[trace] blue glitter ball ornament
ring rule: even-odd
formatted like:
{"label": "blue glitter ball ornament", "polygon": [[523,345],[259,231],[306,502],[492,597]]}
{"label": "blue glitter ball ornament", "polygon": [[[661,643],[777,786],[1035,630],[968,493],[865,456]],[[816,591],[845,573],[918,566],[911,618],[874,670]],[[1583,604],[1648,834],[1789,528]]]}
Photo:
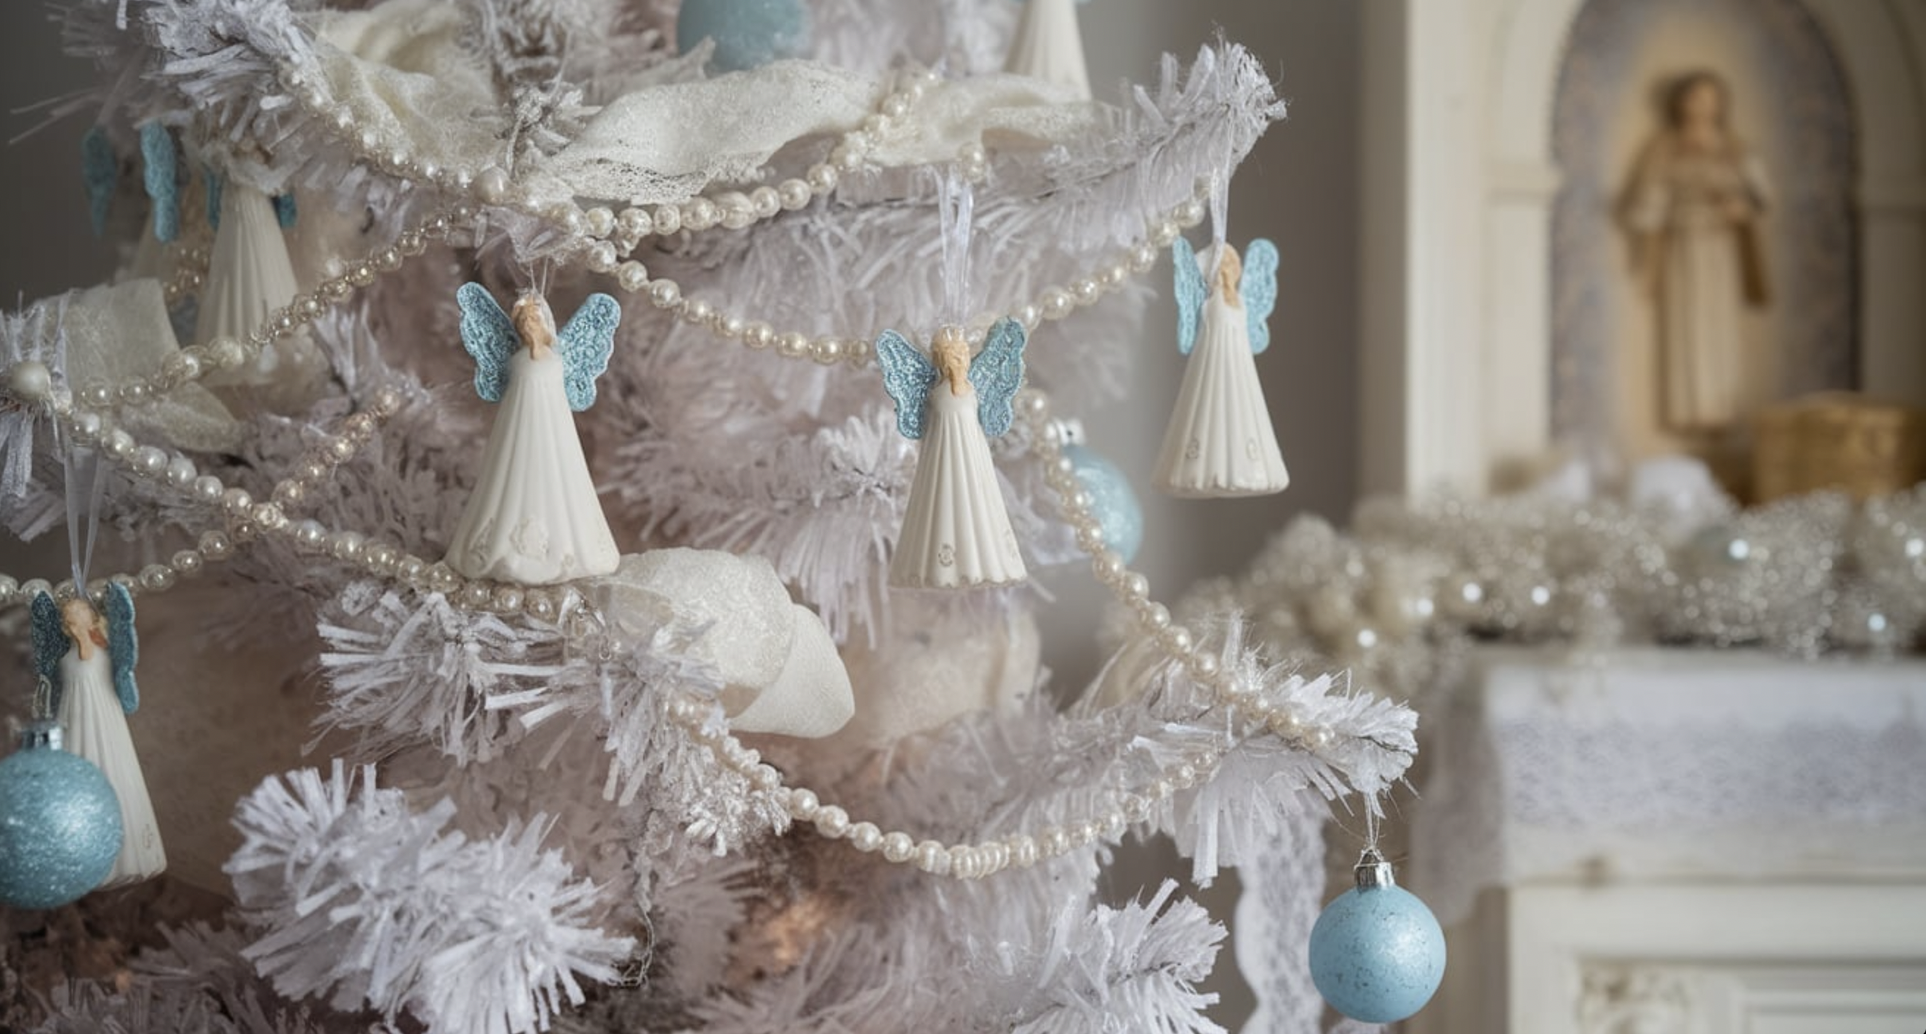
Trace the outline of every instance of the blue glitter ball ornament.
{"label": "blue glitter ball ornament", "polygon": [[123,828],[118,800],[106,776],[91,762],[61,749],[61,729],[55,722],[35,722],[21,735],[21,749],[0,761],[0,903],[23,909],[49,909],[78,899],[105,881],[122,846]]}
{"label": "blue glitter ball ornament", "polygon": [[707,38],[716,42],[709,66],[722,73],[756,68],[782,58],[798,56],[808,46],[811,24],[808,10],[802,0],[685,0],[677,17],[676,42],[679,51],[686,54]]}
{"label": "blue glitter ball ornament", "polygon": [[1072,462],[1079,481],[1092,500],[1091,512],[1098,519],[1105,543],[1128,564],[1133,560],[1144,540],[1144,515],[1138,498],[1125,474],[1110,461],[1081,445],[1069,444],[1064,447],[1064,453]]}
{"label": "blue glitter ball ornament", "polygon": [[1418,898],[1395,885],[1390,866],[1376,850],[1367,850],[1357,868],[1358,886],[1330,902],[1316,921],[1309,940],[1309,966],[1315,986],[1330,1005],[1343,1015],[1367,1023],[1392,1023],[1411,1017],[1429,1001],[1441,983],[1446,963],[1446,946],[1442,930],[1428,907]]}

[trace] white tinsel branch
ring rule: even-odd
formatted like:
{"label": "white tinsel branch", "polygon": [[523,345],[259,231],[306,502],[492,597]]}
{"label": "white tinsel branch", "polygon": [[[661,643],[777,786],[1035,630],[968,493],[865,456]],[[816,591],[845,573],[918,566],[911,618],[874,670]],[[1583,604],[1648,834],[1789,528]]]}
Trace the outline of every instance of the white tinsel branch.
{"label": "white tinsel branch", "polygon": [[359,787],[338,760],[328,779],[312,768],[268,780],[241,802],[236,820],[244,842],[227,864],[244,916],[263,933],[242,951],[281,993],[294,997],[329,994],[336,1009],[354,1009],[364,1003],[392,1021],[405,1010],[437,1030],[506,1034],[546,1030],[560,1009],[583,1002],[582,980],[610,983],[635,947],[632,938],[613,936],[586,924],[600,890],[591,882],[576,879],[559,851],[540,849],[548,824],[541,816],[526,825],[512,824],[494,839],[474,841],[446,829],[455,810],[447,800],[423,814],[410,812],[400,791],[375,789],[372,768],[363,768]]}

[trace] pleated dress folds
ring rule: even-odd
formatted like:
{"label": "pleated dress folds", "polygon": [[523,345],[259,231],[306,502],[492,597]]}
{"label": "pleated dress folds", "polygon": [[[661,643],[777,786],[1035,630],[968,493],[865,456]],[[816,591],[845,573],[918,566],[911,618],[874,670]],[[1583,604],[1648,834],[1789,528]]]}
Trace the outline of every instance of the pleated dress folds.
{"label": "pleated dress folds", "polygon": [[1028,578],[1017,540],[1007,515],[987,439],[978,419],[976,393],[967,385],[959,395],[940,382],[929,390],[929,428],[924,436],[901,533],[890,567],[890,584],[910,588],[969,588],[1011,585]]}
{"label": "pleated dress folds", "polygon": [[471,579],[496,579],[528,585],[548,585],[615,571],[621,556],[606,520],[575,426],[564,384],[565,362],[553,353],[538,361],[523,347],[510,358],[510,372],[484,454],[481,472],[445,559],[459,573]]}
{"label": "pleated dress folds", "polygon": [[1286,489],[1289,479],[1259,381],[1244,310],[1214,292],[1207,302],[1198,343],[1190,357],[1155,469],[1155,480],[1164,492],[1179,497],[1220,497],[1271,494]]}
{"label": "pleated dress folds", "polygon": [[119,800],[123,826],[122,848],[100,889],[127,885],[159,875],[166,869],[166,858],[151,800],[129,730],[125,711],[115,690],[109,653],[103,646],[82,661],[76,648],[59,661],[62,692],[57,717],[64,730],[64,748],[102,769]]}

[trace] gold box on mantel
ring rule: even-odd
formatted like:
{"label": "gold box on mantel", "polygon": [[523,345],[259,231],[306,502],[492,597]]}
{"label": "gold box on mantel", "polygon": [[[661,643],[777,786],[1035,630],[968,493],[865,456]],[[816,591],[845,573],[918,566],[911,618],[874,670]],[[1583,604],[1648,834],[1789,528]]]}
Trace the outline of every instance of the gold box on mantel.
{"label": "gold box on mantel", "polygon": [[1926,411],[1853,393],[1831,392],[1810,395],[1765,407],[1756,418],[1753,493],[1758,504],[1821,490],[1840,490],[1859,500],[1898,492],[1926,479]]}

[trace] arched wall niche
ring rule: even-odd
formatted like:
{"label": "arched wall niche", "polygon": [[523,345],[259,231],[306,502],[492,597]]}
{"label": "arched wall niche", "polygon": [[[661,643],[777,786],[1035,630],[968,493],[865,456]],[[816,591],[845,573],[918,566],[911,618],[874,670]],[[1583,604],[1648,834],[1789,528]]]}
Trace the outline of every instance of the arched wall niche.
{"label": "arched wall niche", "polygon": [[[1562,174],[1554,161],[1552,108],[1567,39],[1585,0],[1388,0],[1366,9],[1364,70],[1365,158],[1363,481],[1368,490],[1414,491],[1440,485],[1481,493],[1541,464],[1552,450],[1550,230]],[[1926,406],[1926,70],[1926,6],[1899,0],[1799,0],[1827,37],[1855,109],[1858,382]]]}

